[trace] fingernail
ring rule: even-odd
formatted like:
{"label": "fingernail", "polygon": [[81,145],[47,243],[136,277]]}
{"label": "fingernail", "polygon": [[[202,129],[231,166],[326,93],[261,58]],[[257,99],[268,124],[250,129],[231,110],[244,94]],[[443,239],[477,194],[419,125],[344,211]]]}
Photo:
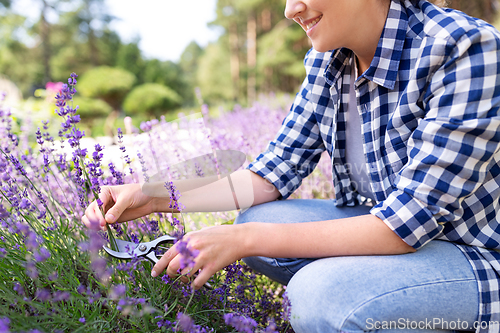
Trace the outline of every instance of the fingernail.
{"label": "fingernail", "polygon": [[151,275],[153,278],[157,276],[157,272],[154,270],[152,270],[151,273]]}
{"label": "fingernail", "polygon": [[113,214],[109,213],[107,214],[106,215],[106,220],[112,222],[116,221],[115,220],[115,218]]}

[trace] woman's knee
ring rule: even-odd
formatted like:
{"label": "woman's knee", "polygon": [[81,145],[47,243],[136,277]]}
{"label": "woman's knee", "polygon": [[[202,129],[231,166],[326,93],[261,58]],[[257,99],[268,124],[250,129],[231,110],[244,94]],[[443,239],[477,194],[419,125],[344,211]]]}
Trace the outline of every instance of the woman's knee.
{"label": "woman's knee", "polygon": [[259,212],[261,211],[260,205],[256,205],[258,206],[254,206],[247,209],[242,212],[240,212],[234,221],[234,224],[239,224],[259,221],[259,216],[263,215]]}
{"label": "woman's knee", "polygon": [[[306,266],[300,270],[292,277],[287,286],[287,293],[291,308],[291,316],[290,320],[293,328],[296,333],[307,332],[307,333],[320,332],[340,332],[341,313],[345,310],[347,304],[343,304],[343,308],[340,300],[336,298],[336,291],[329,286],[325,286],[322,277],[317,275],[316,269],[310,269],[317,265],[313,263]],[[332,275],[330,279],[336,279]],[[345,285],[340,288],[345,288]]]}
{"label": "woman's knee", "polygon": [[[295,332],[362,332],[372,329],[374,321],[385,322],[396,322],[409,319],[413,322],[419,322],[434,318],[444,318],[449,321],[458,319],[472,324],[477,319],[479,306],[477,283],[468,262],[460,251],[453,246],[437,241],[426,248],[411,254],[394,256],[371,256],[327,258],[318,260],[302,268],[290,280],[287,289],[291,303],[292,317],[291,322]],[[392,332],[407,332],[398,328]]]}

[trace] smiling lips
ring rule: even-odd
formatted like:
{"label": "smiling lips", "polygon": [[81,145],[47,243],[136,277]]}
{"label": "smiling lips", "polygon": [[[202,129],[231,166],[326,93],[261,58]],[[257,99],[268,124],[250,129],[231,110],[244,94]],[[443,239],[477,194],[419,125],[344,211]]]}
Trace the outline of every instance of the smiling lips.
{"label": "smiling lips", "polygon": [[303,22],[303,26],[304,26],[306,31],[308,31],[318,23],[321,19],[323,15],[321,15],[311,20]]}

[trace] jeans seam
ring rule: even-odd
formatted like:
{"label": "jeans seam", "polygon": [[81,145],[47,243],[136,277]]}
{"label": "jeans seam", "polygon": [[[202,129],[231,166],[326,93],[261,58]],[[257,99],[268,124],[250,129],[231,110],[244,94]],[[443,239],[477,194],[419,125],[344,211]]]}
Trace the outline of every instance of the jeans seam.
{"label": "jeans seam", "polygon": [[288,272],[292,276],[296,274],[294,273],[287,268],[289,267],[283,266],[280,265],[278,260],[276,259],[278,258],[273,258],[274,261],[276,266],[281,268],[282,269],[283,269]]}
{"label": "jeans seam", "polygon": [[359,309],[366,304],[384,296],[400,291],[405,290],[436,284],[443,284],[461,282],[476,281],[475,277],[473,278],[469,278],[450,280],[443,281],[439,281],[424,283],[416,285],[408,286],[400,288],[390,291],[384,293],[371,298],[360,304],[349,313],[341,324],[340,327],[341,332],[346,332],[342,330],[347,320]]}

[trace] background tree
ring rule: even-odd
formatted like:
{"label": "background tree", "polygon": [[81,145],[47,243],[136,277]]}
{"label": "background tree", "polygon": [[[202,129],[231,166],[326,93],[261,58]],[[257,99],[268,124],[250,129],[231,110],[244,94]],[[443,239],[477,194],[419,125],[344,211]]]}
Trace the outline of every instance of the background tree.
{"label": "background tree", "polygon": [[[183,98],[185,102],[184,104],[188,106],[193,106],[195,103],[195,96],[194,91],[197,86],[196,78],[196,74],[198,70],[199,66],[199,62],[201,57],[204,53],[203,48],[198,45],[195,41],[192,41],[184,50],[181,56],[178,64],[180,72],[178,77],[182,78],[184,88],[182,92],[177,91]],[[173,88],[175,87],[167,83],[164,84]],[[149,82],[155,82],[154,80]]]}
{"label": "background tree", "polygon": [[[156,83],[175,91],[182,99],[182,106],[186,107],[196,105],[195,88],[199,86],[205,102],[212,104],[228,102],[235,103],[251,103],[259,93],[277,92],[295,93],[304,77],[303,58],[311,44],[301,28],[282,15],[286,0],[267,1],[263,0],[217,0],[216,18],[210,25],[220,29],[221,33],[218,40],[204,47],[193,42],[186,47],[178,62],[145,58],[139,47],[139,38],[125,44],[110,26],[114,18],[107,10],[103,0],[31,0],[38,5],[40,12],[35,22],[12,10],[18,0],[0,0],[0,72],[5,78],[14,82],[22,91],[24,96],[32,96],[35,88],[43,88],[48,81],[65,81],[68,73],[76,72],[82,77],[93,68],[103,66],[122,68],[134,74],[136,79],[132,87],[148,83]],[[497,18],[497,0],[448,0],[449,6],[492,22]],[[118,110],[122,105],[112,105],[113,109]],[[445,0],[433,0],[440,3]]]}

